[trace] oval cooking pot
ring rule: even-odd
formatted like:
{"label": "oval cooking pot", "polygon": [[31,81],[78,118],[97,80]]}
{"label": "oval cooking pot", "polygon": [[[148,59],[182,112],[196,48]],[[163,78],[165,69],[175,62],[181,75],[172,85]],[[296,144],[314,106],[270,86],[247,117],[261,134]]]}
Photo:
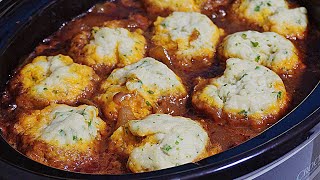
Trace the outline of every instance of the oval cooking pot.
{"label": "oval cooking pot", "polygon": [[[319,79],[315,78],[311,83],[313,88],[309,88],[307,93],[308,95],[296,108],[278,122],[258,136],[236,147],[211,157],[204,159],[197,163],[191,163],[181,166],[158,171],[138,174],[112,175],[97,175],[74,173],[56,169],[41,164],[31,160],[11,147],[1,136],[0,138],[0,169],[1,174],[17,178],[78,178],[85,179],[89,178],[100,179],[147,179],[154,178],[158,179],[169,178],[178,178],[183,179],[212,177],[227,179],[238,177],[253,171],[279,158],[307,139],[313,132],[309,131],[320,122],[320,92]],[[79,1],[69,0],[6,0],[0,2],[0,90],[3,91],[5,85],[13,71],[23,60],[26,55],[33,51],[34,47],[46,37],[47,37],[59,29],[63,23],[71,20],[76,16],[84,12],[100,1],[98,0],[83,0]],[[316,21],[320,20],[320,3],[316,0],[306,0],[299,2],[308,8],[310,21]],[[314,48],[320,50],[320,38]]]}

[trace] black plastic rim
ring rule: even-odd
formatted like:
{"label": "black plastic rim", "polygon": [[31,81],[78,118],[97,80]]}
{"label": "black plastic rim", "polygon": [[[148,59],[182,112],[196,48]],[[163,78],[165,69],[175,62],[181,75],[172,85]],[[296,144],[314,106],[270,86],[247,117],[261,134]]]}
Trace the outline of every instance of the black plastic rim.
{"label": "black plastic rim", "polygon": [[[113,175],[97,175],[74,173],[60,170],[45,166],[29,159],[15,150],[1,137],[0,140],[0,160],[17,169],[25,173],[37,174],[44,177],[67,178],[86,178],[100,179],[104,178],[117,179],[121,178],[125,179],[176,178],[186,179],[204,177],[208,176],[227,179],[235,178],[255,170],[273,161],[291,150],[309,137],[313,133],[309,130],[320,122],[320,88],[319,83],[311,93],[299,106],[271,128],[254,138],[236,147],[214,156],[204,159],[196,164],[192,163],[177,167],[158,171],[139,174]],[[18,1],[10,0],[12,1],[0,2],[0,54],[1,60],[5,58],[8,47],[18,39],[24,38],[18,35],[32,23],[43,16],[51,18],[58,18],[52,24],[52,30],[43,32],[35,37],[34,42],[27,42],[28,46],[17,53],[17,57],[11,57],[14,59],[19,59],[19,54],[23,53],[27,54],[32,51],[36,44],[35,43],[40,41],[54,32],[65,22],[88,9],[99,1],[94,1],[86,0],[83,6],[76,6],[74,11],[65,16],[55,14],[54,11],[64,3],[63,0],[28,0]],[[4,67],[4,63],[1,64],[0,69],[7,69],[0,72],[1,78],[8,79],[8,69],[12,69],[20,63],[18,61]],[[46,12],[51,7],[52,11]],[[5,85],[1,83],[1,88]]]}

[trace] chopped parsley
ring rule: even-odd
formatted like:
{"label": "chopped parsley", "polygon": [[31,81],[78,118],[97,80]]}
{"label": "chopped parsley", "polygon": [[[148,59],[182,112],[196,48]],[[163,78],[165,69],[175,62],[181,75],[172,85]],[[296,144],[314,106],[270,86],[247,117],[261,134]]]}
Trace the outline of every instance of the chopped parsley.
{"label": "chopped parsley", "polygon": [[60,129],[59,132],[59,133],[61,136],[65,136],[67,134],[63,131],[65,130]]}
{"label": "chopped parsley", "polygon": [[90,127],[92,125],[92,121],[90,120],[88,123],[88,127]]}
{"label": "chopped parsley", "polygon": [[243,33],[241,36],[243,39],[247,38],[247,35]]}
{"label": "chopped parsley", "polygon": [[249,74],[246,73],[242,75],[239,80],[243,79],[243,78]]}
{"label": "chopped parsley", "polygon": [[256,42],[251,41],[251,43],[253,47],[257,47],[259,44],[260,43]]}
{"label": "chopped parsley", "polygon": [[85,109],[80,112],[80,113],[83,117],[86,113],[85,112]]}
{"label": "chopped parsley", "polygon": [[78,137],[74,135],[73,136],[73,140],[76,141],[78,140]]}
{"label": "chopped parsley", "polygon": [[246,117],[248,116],[248,112],[245,110],[240,111],[238,114],[243,115]]}
{"label": "chopped parsley", "polygon": [[259,61],[261,57],[259,54],[255,59],[256,62],[260,62]]}
{"label": "chopped parsley", "polygon": [[43,90],[48,90],[48,88],[43,88]]}
{"label": "chopped parsley", "polygon": [[297,21],[298,24],[301,24],[302,22],[301,18],[300,20],[299,18]]}
{"label": "chopped parsley", "polygon": [[184,139],[179,136],[181,135],[177,136],[177,138],[181,141]]}
{"label": "chopped parsley", "polygon": [[257,66],[256,66],[255,70],[259,69],[261,67]]}
{"label": "chopped parsley", "polygon": [[176,146],[177,145],[180,143],[177,139],[175,142]]}
{"label": "chopped parsley", "polygon": [[260,7],[261,9],[260,5],[257,5],[254,9],[254,11],[258,12],[259,10],[260,12]]}
{"label": "chopped parsley", "polygon": [[151,103],[148,101],[146,101],[146,105],[149,106],[151,106]]}
{"label": "chopped parsley", "polygon": [[278,91],[280,92],[272,92],[275,93],[277,94],[277,99],[281,99],[282,95],[282,91]]}
{"label": "chopped parsley", "polygon": [[269,6],[272,6],[270,2],[267,2],[268,7]]}
{"label": "chopped parsley", "polygon": [[170,151],[172,148],[170,145],[166,144],[167,145],[164,145],[161,149],[166,152]]}
{"label": "chopped parsley", "polygon": [[154,94],[154,91],[150,90],[146,91],[150,94]]}

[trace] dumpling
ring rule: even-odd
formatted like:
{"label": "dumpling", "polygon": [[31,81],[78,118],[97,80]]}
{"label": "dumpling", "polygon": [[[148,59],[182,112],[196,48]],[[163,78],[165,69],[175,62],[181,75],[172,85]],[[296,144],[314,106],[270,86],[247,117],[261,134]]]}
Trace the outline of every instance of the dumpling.
{"label": "dumpling", "polygon": [[100,104],[105,115],[112,120],[117,120],[124,112],[129,119],[142,118],[153,112],[162,112],[171,113],[171,109],[167,109],[168,105],[162,108],[161,101],[168,101],[164,104],[170,104],[175,107],[184,107],[184,105],[187,94],[186,90],[179,77],[164,64],[152,58],[145,58],[138,61],[138,62],[119,69],[115,69],[103,83],[101,87],[101,94],[96,97],[96,101]]}
{"label": "dumpling", "polygon": [[14,133],[18,135],[21,139],[22,144],[20,148],[29,158],[44,164],[62,169],[66,167],[69,169],[76,168],[80,168],[88,164],[93,157],[98,156],[101,150],[101,142],[107,131],[107,125],[102,119],[98,117],[98,110],[95,106],[82,105],[78,107],[73,107],[61,104],[51,104],[51,105],[41,110],[36,110],[29,112],[23,113],[18,117],[18,121],[14,126]]}
{"label": "dumpling", "polygon": [[281,116],[288,104],[288,98],[285,87],[282,80],[277,74],[265,67],[255,62],[233,58],[227,60],[226,69],[224,73],[221,77],[211,79],[196,90],[192,98],[193,105],[200,110],[205,112],[218,122],[224,123],[226,120],[229,124],[244,126],[251,126],[255,128],[259,128],[264,126],[268,123],[275,122]]}
{"label": "dumpling", "polygon": [[254,61],[271,69],[279,74],[291,74],[303,63],[299,60],[298,51],[294,45],[291,41],[276,33],[272,32],[266,32],[262,33],[255,31],[244,31],[232,34],[226,37],[222,43],[219,48],[219,53],[222,57],[226,58],[237,58],[249,60]]}
{"label": "dumpling", "polygon": [[189,12],[175,12],[165,18],[159,17],[155,23],[154,34],[151,40],[155,47],[151,50],[150,55],[165,62],[167,57],[159,55],[160,50],[166,54],[167,53],[170,58],[171,63],[180,69],[185,69],[196,68],[199,64],[203,67],[207,67],[212,64],[213,58],[216,51],[216,46],[220,39],[221,33],[218,27],[205,15],[199,13]]}
{"label": "dumpling", "polygon": [[41,107],[49,105],[51,103],[61,103],[74,104],[79,98],[88,96],[93,91],[95,84],[99,79],[99,78],[91,67],[74,63],[72,59],[68,56],[60,55],[54,56],[42,56],[36,57],[33,61],[22,68],[17,77],[12,83],[22,86],[19,89],[20,94],[18,96],[17,101],[18,105],[26,107],[33,106]]}
{"label": "dumpling", "polygon": [[210,147],[210,141],[207,133],[199,123],[188,118],[180,117],[176,117],[164,114],[154,114],[148,116],[144,119],[131,121],[117,129],[111,137],[112,140],[115,144],[115,146],[129,155],[128,164],[129,169],[134,172],[142,172],[158,170],[197,161],[204,158],[222,151],[220,146]]}

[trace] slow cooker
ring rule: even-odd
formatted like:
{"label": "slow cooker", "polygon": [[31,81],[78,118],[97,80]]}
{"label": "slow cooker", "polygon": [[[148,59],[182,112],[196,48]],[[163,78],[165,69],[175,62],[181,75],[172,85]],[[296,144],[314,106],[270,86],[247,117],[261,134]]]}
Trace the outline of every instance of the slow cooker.
{"label": "slow cooker", "polygon": [[[0,177],[6,179],[20,178],[35,179],[59,178],[100,179],[165,179],[191,179],[195,178],[240,179],[315,179],[320,179],[320,88],[319,79],[314,84],[314,88],[310,90],[307,97],[294,109],[277,123],[272,126],[256,137],[236,147],[211,157],[202,160],[196,163],[191,163],[177,167],[158,171],[138,174],[112,175],[96,175],[76,173],[64,171],[49,167],[36,162],[29,159],[14,149],[1,137],[0,142]],[[34,49],[40,41],[59,29],[65,22],[69,21],[76,16],[84,12],[99,1],[85,0],[80,1],[64,0],[4,0],[0,2],[0,88],[3,89],[9,78],[9,74],[20,64],[25,56]],[[320,3],[317,1],[306,0],[298,2],[302,5],[308,7],[310,21],[315,21],[320,20]],[[320,49],[320,39],[315,48]]]}

